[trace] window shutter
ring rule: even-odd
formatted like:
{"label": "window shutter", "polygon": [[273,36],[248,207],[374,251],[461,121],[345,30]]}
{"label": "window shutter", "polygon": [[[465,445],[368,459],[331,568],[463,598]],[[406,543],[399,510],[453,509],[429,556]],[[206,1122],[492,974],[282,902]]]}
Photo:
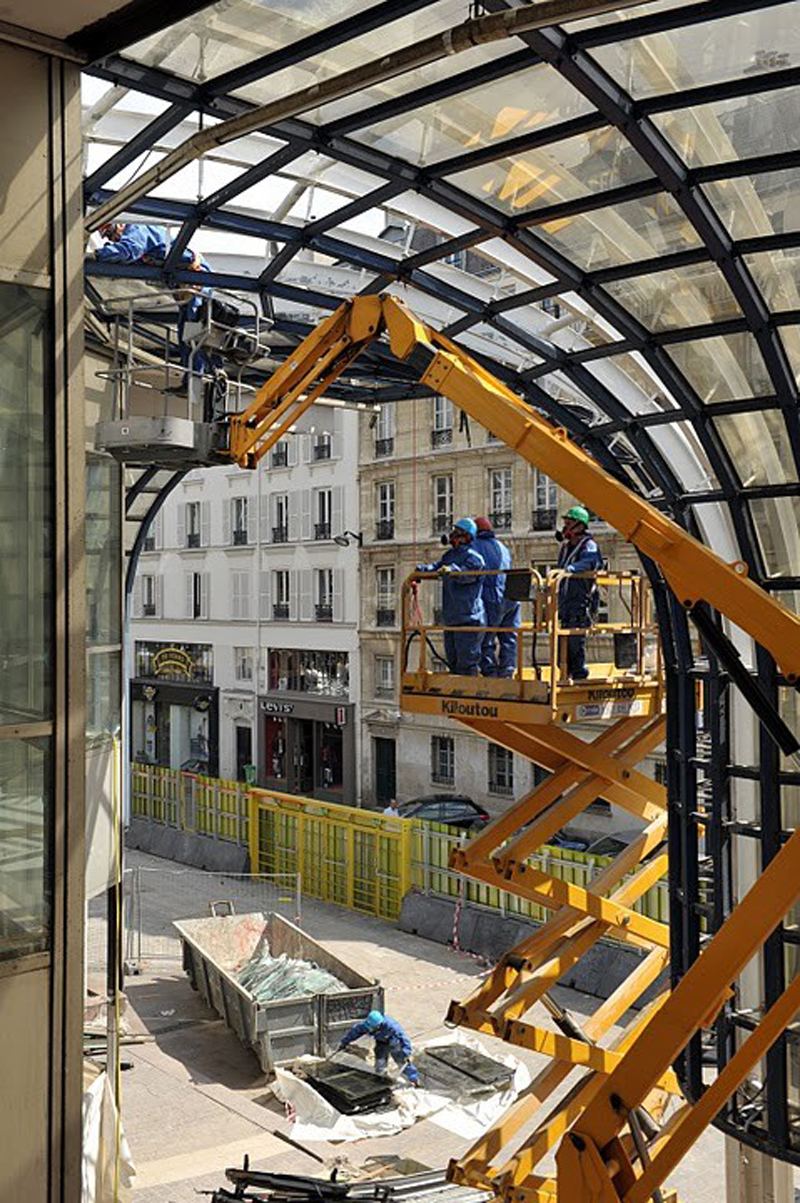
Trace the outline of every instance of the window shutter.
{"label": "window shutter", "polygon": [[154,541],[154,545],[155,549],[159,550],[163,548],[163,509],[158,511],[153,521],[152,528],[152,533]]}
{"label": "window shutter", "polygon": [[186,503],[179,503],[176,508],[177,512],[177,544],[180,549],[186,547]]}
{"label": "window shutter", "polygon": [[312,526],[311,503],[312,495],[310,490],[304,490],[299,494],[300,500],[300,538],[304,540],[309,540],[312,536]]}
{"label": "window shutter", "polygon": [[300,504],[301,494],[296,491],[292,491],[288,496],[288,541],[294,542],[298,541],[301,536],[300,515]]}
{"label": "window shutter", "polygon": [[312,589],[313,585],[312,570],[304,569],[299,571],[298,575],[299,591],[299,617],[300,621],[311,621],[313,614],[313,598]]}
{"label": "window shutter", "polygon": [[201,617],[205,619],[209,617],[210,573],[202,573],[200,582],[201,586]]}
{"label": "window shutter", "polygon": [[298,461],[298,435],[285,435],[287,450],[287,466],[292,467],[297,465]]}
{"label": "window shutter", "polygon": [[223,545],[230,545],[232,541],[231,498],[224,498],[222,505],[222,537]]}
{"label": "window shutter", "polygon": [[240,573],[240,617],[248,620],[251,616],[251,593],[252,585],[251,572]]}
{"label": "window shutter", "polygon": [[141,575],[137,574],[134,580],[132,603],[132,619],[141,618],[143,614],[142,583]]}
{"label": "window shutter", "polygon": [[232,572],[230,575],[230,598],[229,613],[231,618],[236,620],[239,616],[238,573]]}
{"label": "window shutter", "polygon": [[191,619],[193,616],[193,580],[194,574],[190,572],[184,573],[185,583],[185,613],[187,618]]}
{"label": "window shutter", "polygon": [[256,544],[256,533],[257,523],[255,499],[251,497],[247,499],[247,540],[249,544]]}
{"label": "window shutter", "polygon": [[342,411],[336,410],[333,413],[331,445],[331,459],[339,459],[343,456],[344,440],[344,420],[345,416]]}
{"label": "window shutter", "polygon": [[341,622],[345,620],[344,605],[344,569],[336,568],[333,572],[332,618],[334,622]]}
{"label": "window shutter", "polygon": [[163,578],[161,574],[156,574],[154,580],[154,594],[156,617],[163,617],[162,607],[163,605]]}
{"label": "window shutter", "polygon": [[331,534],[335,536],[342,533],[344,529],[344,517],[343,513],[344,499],[344,486],[335,486],[331,491]]}
{"label": "window shutter", "polygon": [[268,620],[271,618],[270,605],[270,572],[262,569],[259,573],[259,613],[261,620]]}
{"label": "window shutter", "polygon": [[201,535],[200,542],[201,546],[206,547],[210,545],[210,501],[203,501],[200,505],[201,529]]}
{"label": "window shutter", "polygon": [[306,463],[310,462],[312,455],[312,437],[307,433],[303,433],[295,436],[295,442],[299,441],[300,445],[299,449],[301,462]]}

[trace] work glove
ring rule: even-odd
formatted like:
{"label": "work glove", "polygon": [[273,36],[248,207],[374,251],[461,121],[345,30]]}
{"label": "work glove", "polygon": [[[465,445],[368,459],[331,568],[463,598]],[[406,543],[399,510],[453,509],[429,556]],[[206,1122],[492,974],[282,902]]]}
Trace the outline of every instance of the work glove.
{"label": "work glove", "polygon": [[442,565],[439,571],[443,574],[449,574],[453,572],[453,569],[451,565]]}
{"label": "work glove", "polygon": [[427,565],[422,564],[418,564],[414,567],[416,572],[425,572],[429,570]]}

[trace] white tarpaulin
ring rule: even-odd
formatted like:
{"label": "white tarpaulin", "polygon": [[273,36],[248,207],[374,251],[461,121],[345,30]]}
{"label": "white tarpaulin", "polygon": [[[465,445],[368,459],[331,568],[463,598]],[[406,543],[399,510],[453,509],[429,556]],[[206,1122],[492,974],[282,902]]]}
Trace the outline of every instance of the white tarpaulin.
{"label": "white tarpaulin", "polygon": [[115,1153],[117,1145],[117,1110],[107,1073],[101,1073],[89,1083],[84,1078],[82,1156],[82,1203],[129,1203],[135,1170],[127,1142],[120,1126],[119,1135],[119,1166],[115,1169]]}
{"label": "white tarpaulin", "polygon": [[421,1120],[428,1119],[449,1130],[457,1130],[461,1136],[473,1139],[488,1129],[530,1083],[530,1075],[526,1066],[512,1055],[491,1053],[472,1035],[458,1031],[418,1046],[420,1050],[455,1044],[465,1045],[513,1069],[514,1075],[508,1088],[477,1099],[470,1097],[458,1100],[426,1090],[403,1086],[393,1093],[394,1107],[375,1114],[342,1115],[308,1083],[286,1069],[276,1069],[276,1080],[273,1086],[274,1093],[292,1109],[295,1119],[292,1135],[298,1141],[352,1142],[369,1137],[393,1135]]}

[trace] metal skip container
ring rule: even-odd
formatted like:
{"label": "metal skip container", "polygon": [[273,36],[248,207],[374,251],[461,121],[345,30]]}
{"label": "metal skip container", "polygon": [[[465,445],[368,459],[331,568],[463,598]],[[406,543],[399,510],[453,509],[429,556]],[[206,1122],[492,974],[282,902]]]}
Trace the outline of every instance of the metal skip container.
{"label": "metal skip container", "polygon": [[[373,1009],[384,1010],[384,991],[380,983],[366,978],[280,915],[257,913],[175,921],[174,925],[181,939],[184,967],[193,988],[199,991],[208,1006],[217,1011],[246,1047],[252,1049],[265,1073],[271,1074],[277,1066],[286,1065],[305,1054],[323,1057],[334,1051],[346,1030]],[[262,1003],[236,978],[239,971],[265,943],[271,956],[281,956],[308,961],[333,974],[344,985],[340,992],[299,995]]]}

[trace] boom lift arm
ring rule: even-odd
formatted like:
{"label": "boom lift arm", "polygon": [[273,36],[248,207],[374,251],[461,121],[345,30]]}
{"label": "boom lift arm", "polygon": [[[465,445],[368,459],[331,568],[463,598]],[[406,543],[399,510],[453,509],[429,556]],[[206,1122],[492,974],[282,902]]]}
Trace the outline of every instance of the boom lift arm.
{"label": "boom lift arm", "polygon": [[413,366],[421,383],[443,395],[525,458],[583,501],[658,566],[682,605],[689,610],[706,601],[770,652],[789,683],[800,681],[800,619],[748,579],[746,563],[727,563],[658,510],[616,480],[570,440],[565,429],[552,426],[531,407],[449,339],[426,326],[397,298],[383,294],[358,296],[344,303],[303,341],[291,357],[264,384],[247,410],[230,418],[229,454],[242,468],[252,468],[372,341],[387,333],[393,355]]}

